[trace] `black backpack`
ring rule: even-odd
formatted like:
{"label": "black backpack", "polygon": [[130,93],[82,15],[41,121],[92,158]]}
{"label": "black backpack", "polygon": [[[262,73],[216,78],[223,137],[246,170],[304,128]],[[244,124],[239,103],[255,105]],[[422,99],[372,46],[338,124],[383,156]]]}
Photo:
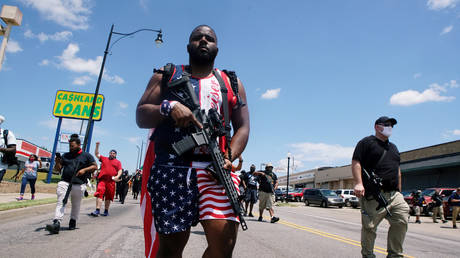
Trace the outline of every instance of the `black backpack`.
{"label": "black backpack", "polygon": [[[18,160],[16,156],[14,155],[17,153],[6,152],[4,153],[3,154],[2,159],[1,161],[9,166],[16,165],[18,165]],[[8,146],[8,135],[9,131],[7,130],[3,130],[3,135],[5,146],[9,147]]]}

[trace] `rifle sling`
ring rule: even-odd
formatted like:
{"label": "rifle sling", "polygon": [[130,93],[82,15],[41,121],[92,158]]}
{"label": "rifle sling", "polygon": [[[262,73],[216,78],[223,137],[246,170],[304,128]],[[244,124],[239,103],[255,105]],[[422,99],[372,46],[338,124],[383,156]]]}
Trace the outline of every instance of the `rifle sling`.
{"label": "rifle sling", "polygon": [[224,124],[226,132],[226,147],[228,148],[229,152],[229,157],[230,161],[232,159],[229,145],[230,145],[231,138],[230,133],[229,115],[228,104],[228,98],[227,93],[228,95],[228,90],[224,81],[220,74],[214,69],[213,71],[213,75],[215,76],[219,83],[221,89],[223,106],[224,120]]}

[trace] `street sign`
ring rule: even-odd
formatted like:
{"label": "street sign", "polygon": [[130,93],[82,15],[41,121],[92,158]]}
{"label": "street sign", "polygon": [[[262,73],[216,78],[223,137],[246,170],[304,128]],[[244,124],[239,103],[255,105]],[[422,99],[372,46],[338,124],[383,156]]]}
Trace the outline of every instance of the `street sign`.
{"label": "street sign", "polygon": [[[59,142],[62,143],[69,143],[70,138],[72,134],[73,133],[61,133],[60,135]],[[79,135],[80,140],[82,141],[84,138],[84,136],[83,135]]]}
{"label": "street sign", "polygon": [[[83,119],[89,119],[94,94],[90,93],[86,93],[67,91],[59,90],[57,91],[53,110],[53,115],[56,117],[66,118]],[[98,121],[102,120],[102,113],[104,101],[105,100],[103,95],[99,94],[97,98],[93,116],[93,120]]]}

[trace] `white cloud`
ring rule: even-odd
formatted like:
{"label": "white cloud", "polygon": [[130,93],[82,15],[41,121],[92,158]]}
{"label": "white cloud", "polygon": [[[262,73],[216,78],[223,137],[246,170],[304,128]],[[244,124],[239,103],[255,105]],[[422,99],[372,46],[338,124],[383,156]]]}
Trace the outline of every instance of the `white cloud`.
{"label": "white cloud", "polygon": [[447,8],[451,8],[455,7],[458,0],[428,0],[427,5],[429,9],[434,10],[441,10]]}
{"label": "white cloud", "polygon": [[41,66],[45,66],[49,65],[50,61],[47,59],[42,60],[39,64]]}
{"label": "white cloud", "polygon": [[24,36],[27,38],[37,38],[39,39],[41,43],[43,43],[49,40],[58,41],[68,41],[73,34],[69,31],[65,31],[57,32],[53,34],[46,34],[42,32],[35,34],[29,29],[24,33]]}
{"label": "white cloud", "polygon": [[[79,133],[81,125],[81,120],[71,119],[63,119],[61,126],[61,132]],[[44,126],[50,129],[56,130],[57,126],[58,119],[56,118],[51,118],[53,119],[48,119],[44,121],[40,121],[38,125]],[[86,128],[84,126],[83,130]]]}
{"label": "white cloud", "polygon": [[422,73],[417,73],[413,75],[413,78],[416,79],[421,77],[422,75]]}
{"label": "white cloud", "polygon": [[418,104],[426,102],[449,102],[454,100],[456,98],[453,96],[441,96],[441,92],[442,93],[447,91],[445,86],[442,86],[436,83],[429,85],[429,88],[421,92],[414,90],[408,90],[397,93],[392,95],[390,99],[390,104],[398,106],[409,106]]}
{"label": "white cloud", "polygon": [[[77,56],[77,54],[80,50],[78,44],[70,43],[60,56],[57,57],[59,61],[58,66],[67,70],[78,73],[86,73],[92,76],[98,76],[102,62],[102,56],[98,56],[94,59],[84,59]],[[119,84],[123,84],[124,80],[120,76],[116,75],[109,75],[105,69],[103,79],[109,82]],[[87,79],[85,80],[81,77],[74,80],[74,84],[83,85],[90,80]]]}
{"label": "white cloud", "polygon": [[453,130],[449,130],[445,131],[442,135],[443,138],[447,140],[456,137],[460,136],[460,129],[455,129]]}
{"label": "white cloud", "polygon": [[452,28],[453,30],[453,25],[452,25],[445,27],[440,34],[441,35],[447,34],[447,33],[451,32]]}
{"label": "white cloud", "polygon": [[124,102],[120,101],[121,102],[118,102],[120,108],[125,109],[128,107],[128,104]]}
{"label": "white cloud", "polygon": [[266,99],[274,99],[278,98],[279,94],[281,90],[281,88],[276,88],[278,89],[270,89],[266,91],[266,92],[261,95],[261,98]]}
{"label": "white cloud", "polygon": [[76,85],[85,85],[90,81],[92,80],[91,77],[85,75],[85,76],[78,77],[74,79],[73,84]]}
{"label": "white cloud", "polygon": [[[295,173],[293,172],[297,170],[297,168],[304,167],[304,163],[295,156],[292,156],[289,162],[290,163],[289,165],[290,173]],[[287,173],[287,168],[288,160],[289,159],[285,158],[278,161],[276,166],[273,170],[276,172],[283,173]]]}
{"label": "white cloud", "polygon": [[87,0],[20,0],[21,2],[38,10],[42,17],[46,19],[54,22],[62,26],[75,30],[86,30],[89,26],[89,16],[91,13],[91,2],[93,1]]}
{"label": "white cloud", "polygon": [[7,44],[6,51],[6,52],[11,53],[15,53],[23,51],[23,50],[17,41],[10,39]]}
{"label": "white cloud", "polygon": [[460,136],[460,129],[456,129],[452,131],[452,134],[456,136]]}
{"label": "white cloud", "polygon": [[456,80],[452,80],[449,82],[449,86],[452,88],[458,88],[459,86],[459,85]]}
{"label": "white cloud", "polygon": [[308,162],[321,163],[331,165],[337,165],[337,163],[351,162],[352,155],[355,147],[345,147],[337,144],[333,145],[324,143],[317,143],[305,142],[303,143],[298,143],[289,145],[294,148],[294,154],[295,162]]}

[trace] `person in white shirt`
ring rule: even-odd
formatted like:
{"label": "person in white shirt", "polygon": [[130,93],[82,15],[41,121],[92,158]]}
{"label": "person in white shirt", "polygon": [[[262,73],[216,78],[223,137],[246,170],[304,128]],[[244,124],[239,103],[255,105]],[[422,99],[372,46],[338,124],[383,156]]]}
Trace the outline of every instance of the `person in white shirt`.
{"label": "person in white shirt", "polygon": [[[13,159],[16,152],[16,139],[14,135],[11,131],[7,130],[5,130],[0,127],[0,182],[1,182],[8,166],[9,166],[8,157],[13,157]],[[5,121],[5,117],[0,115],[0,126]]]}

